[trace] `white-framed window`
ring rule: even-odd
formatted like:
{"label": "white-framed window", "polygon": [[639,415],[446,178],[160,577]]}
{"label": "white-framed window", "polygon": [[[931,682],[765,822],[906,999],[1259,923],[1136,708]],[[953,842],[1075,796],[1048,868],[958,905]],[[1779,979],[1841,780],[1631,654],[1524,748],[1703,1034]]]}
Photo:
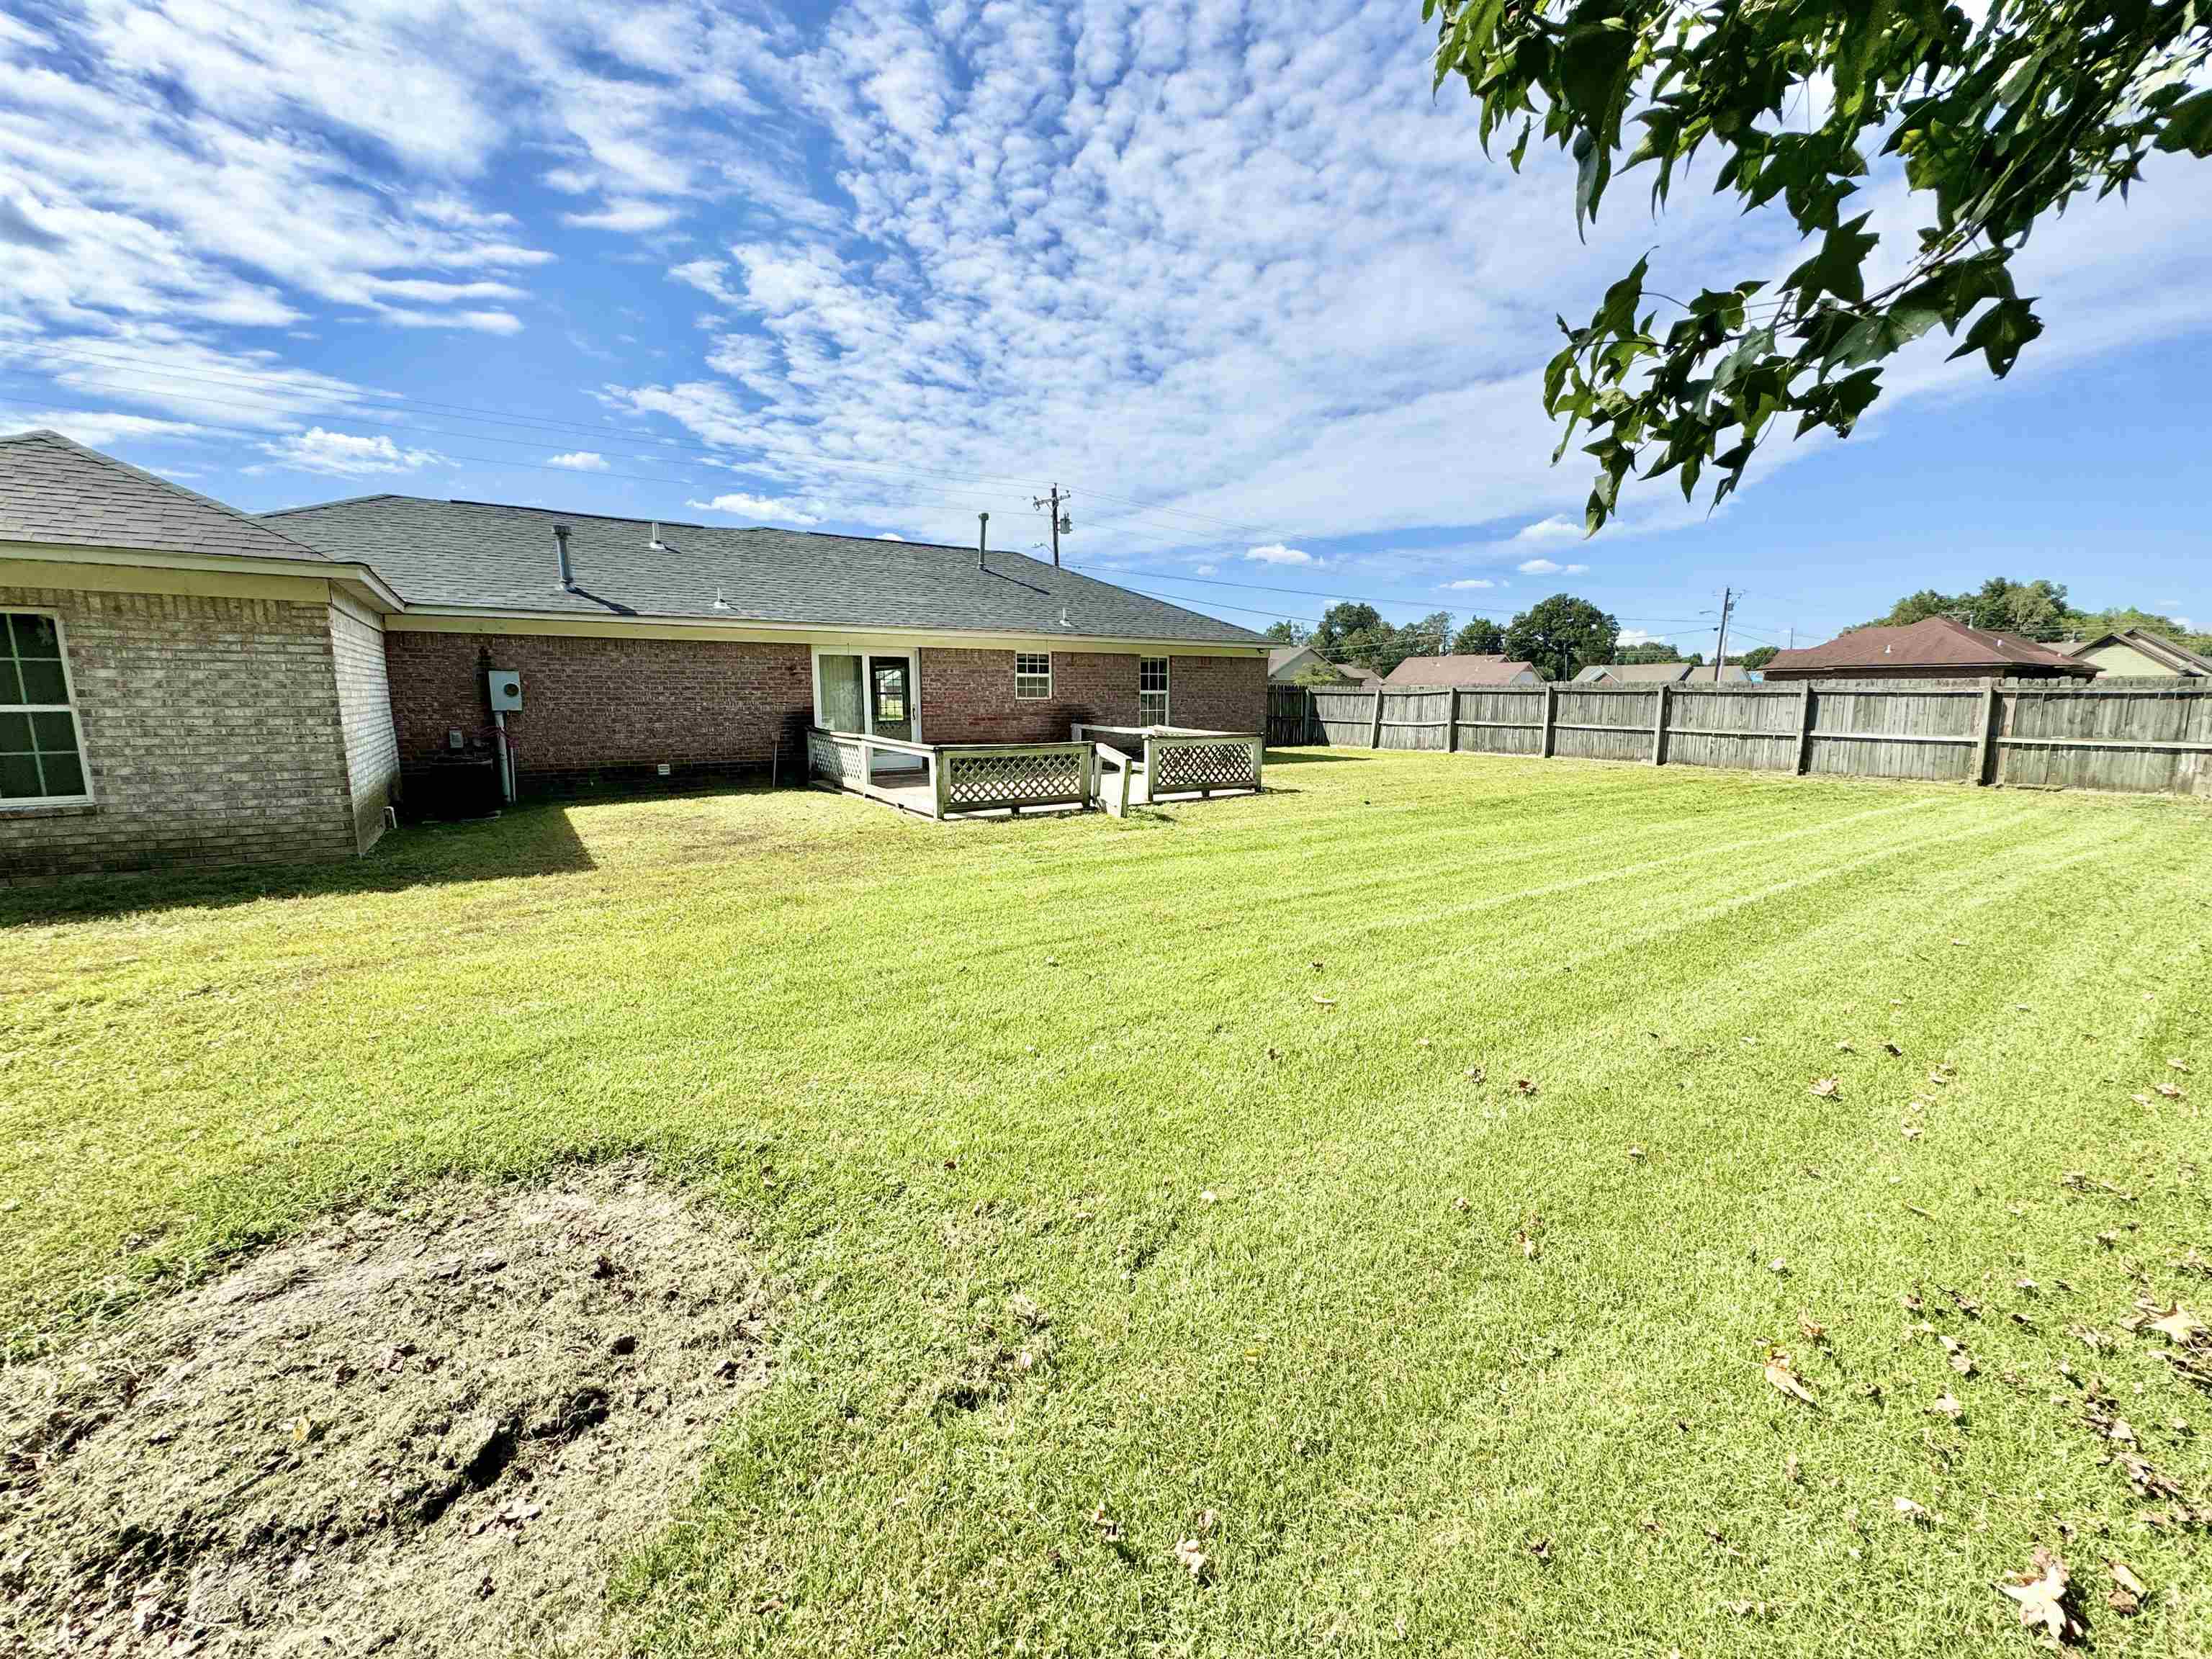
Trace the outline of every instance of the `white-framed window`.
{"label": "white-framed window", "polygon": [[1140,658],[1139,672],[1139,724],[1147,726],[1164,726],[1170,723],[1170,659],[1164,657],[1151,658]]}
{"label": "white-framed window", "polygon": [[1015,656],[1014,695],[1019,700],[1047,700],[1052,696],[1051,659],[1049,653],[1017,653]]}
{"label": "white-framed window", "polygon": [[50,612],[0,610],[0,808],[86,802],[92,797],[60,619]]}

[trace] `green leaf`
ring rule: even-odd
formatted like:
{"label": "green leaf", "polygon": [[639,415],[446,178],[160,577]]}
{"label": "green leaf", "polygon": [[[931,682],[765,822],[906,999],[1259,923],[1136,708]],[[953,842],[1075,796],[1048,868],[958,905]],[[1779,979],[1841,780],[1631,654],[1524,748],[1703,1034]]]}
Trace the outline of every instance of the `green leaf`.
{"label": "green leaf", "polygon": [[2008,374],[2022,348],[2043,332],[2043,323],[2033,313],[2031,298],[2015,298],[1998,301],[1980,315],[1968,332],[1963,343],[1949,356],[1954,359],[1978,350],[1984,353],[1992,374],[2000,379]]}
{"label": "green leaf", "polygon": [[1863,263],[1868,253],[1878,244],[1878,237],[1863,230],[1870,213],[1832,228],[1825,236],[1820,252],[1800,265],[1782,285],[1785,289],[1796,291],[1800,313],[1808,312],[1823,295],[1832,295],[1853,305],[1864,300]]}
{"label": "green leaf", "polygon": [[2212,88],[2185,98],[2168,110],[2163,128],[2155,142],[2155,149],[2163,153],[2185,152],[2199,159],[2212,157]]}

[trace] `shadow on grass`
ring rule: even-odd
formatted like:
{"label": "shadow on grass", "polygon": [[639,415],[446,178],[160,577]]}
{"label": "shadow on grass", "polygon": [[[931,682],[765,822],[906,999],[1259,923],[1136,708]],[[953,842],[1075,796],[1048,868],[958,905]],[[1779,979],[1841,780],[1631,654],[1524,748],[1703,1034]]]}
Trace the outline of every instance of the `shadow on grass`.
{"label": "shadow on grass", "polygon": [[1270,746],[1266,752],[1264,764],[1266,769],[1271,771],[1280,766],[1317,765],[1347,763],[1364,763],[1375,757],[1372,754],[1320,750],[1279,749]]}
{"label": "shadow on grass", "polygon": [[222,908],[268,899],[331,894],[394,892],[421,886],[592,870],[594,864],[568,818],[569,801],[525,804],[489,819],[409,825],[386,834],[366,857],[341,862],[240,866],[65,878],[46,884],[0,890],[0,927],[110,917],[169,908]]}

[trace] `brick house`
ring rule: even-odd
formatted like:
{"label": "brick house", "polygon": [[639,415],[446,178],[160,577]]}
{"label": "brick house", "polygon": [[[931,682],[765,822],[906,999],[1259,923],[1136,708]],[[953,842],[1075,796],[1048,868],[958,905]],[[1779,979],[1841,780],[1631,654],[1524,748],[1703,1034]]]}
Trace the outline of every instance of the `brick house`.
{"label": "brick house", "polygon": [[[0,440],[0,626],[21,632],[0,665],[38,684],[0,683],[0,878],[166,865],[335,857],[368,850],[396,795],[507,745],[516,796],[761,776],[801,764],[808,726],[937,744],[1066,740],[1073,722],[1264,730],[1267,641],[1241,629],[1018,554],[770,529],[729,529],[383,495],[249,517],[47,432]],[[488,675],[518,680],[520,708],[493,710]]]}
{"label": "brick house", "polygon": [[1762,677],[1769,683],[1848,679],[1918,679],[1984,677],[2087,681],[2101,672],[2097,664],[2075,659],[2057,649],[2013,635],[1978,629],[1948,616],[1935,616],[1905,626],[1872,626],[1849,631],[1822,645],[1779,652],[1765,664]]}

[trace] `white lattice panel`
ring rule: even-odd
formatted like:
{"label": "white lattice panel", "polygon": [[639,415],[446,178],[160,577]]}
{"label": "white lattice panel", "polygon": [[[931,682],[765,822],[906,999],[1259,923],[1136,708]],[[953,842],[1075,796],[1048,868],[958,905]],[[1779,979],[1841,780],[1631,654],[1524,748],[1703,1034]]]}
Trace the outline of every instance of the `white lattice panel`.
{"label": "white lattice panel", "polygon": [[1045,752],[973,756],[947,755],[947,803],[951,810],[1082,801],[1085,787],[1085,757],[1081,753]]}
{"label": "white lattice panel", "polygon": [[1240,741],[1209,743],[1155,742],[1152,763],[1151,793],[1153,796],[1202,790],[1253,787],[1256,782],[1251,744]]}

